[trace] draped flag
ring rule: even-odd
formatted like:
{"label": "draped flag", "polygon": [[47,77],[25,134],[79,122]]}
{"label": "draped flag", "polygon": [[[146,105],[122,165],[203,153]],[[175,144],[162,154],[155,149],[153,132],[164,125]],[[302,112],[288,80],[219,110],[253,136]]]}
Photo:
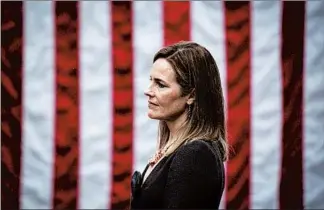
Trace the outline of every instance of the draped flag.
{"label": "draped flag", "polygon": [[226,103],[227,138],[233,152],[229,161],[225,162],[226,170],[226,185],[221,204],[221,209],[324,209],[324,1],[241,1],[237,2],[229,1],[126,1],[31,1],[17,2],[1,1],[1,209],[123,209],[128,207],[130,196],[130,177],[134,170],[142,171],[155,150],[157,133],[157,122],[147,118],[147,100],[143,92],[149,83],[149,73],[154,53],[163,46],[182,40],[192,40],[208,48],[214,57],[220,70]]}

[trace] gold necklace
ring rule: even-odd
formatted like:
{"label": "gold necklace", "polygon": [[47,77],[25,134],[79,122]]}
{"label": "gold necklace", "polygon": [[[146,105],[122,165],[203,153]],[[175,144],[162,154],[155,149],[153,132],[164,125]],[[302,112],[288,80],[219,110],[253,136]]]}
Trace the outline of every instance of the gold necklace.
{"label": "gold necklace", "polygon": [[159,149],[157,153],[155,153],[155,155],[151,158],[149,160],[149,165],[152,166],[156,164],[161,158],[164,154],[165,153],[160,150]]}
{"label": "gold necklace", "polygon": [[149,165],[152,166],[156,164],[164,155],[166,152],[175,141],[170,144],[169,145],[169,146],[164,149],[163,147],[163,149],[159,149],[152,158],[149,159]]}

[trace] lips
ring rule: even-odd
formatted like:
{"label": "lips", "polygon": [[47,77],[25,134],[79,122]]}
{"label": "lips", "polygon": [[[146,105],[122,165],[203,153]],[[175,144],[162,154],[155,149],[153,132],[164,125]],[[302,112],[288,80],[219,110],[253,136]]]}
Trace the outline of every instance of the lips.
{"label": "lips", "polygon": [[152,102],[148,101],[149,104],[151,105],[158,106],[158,105]]}

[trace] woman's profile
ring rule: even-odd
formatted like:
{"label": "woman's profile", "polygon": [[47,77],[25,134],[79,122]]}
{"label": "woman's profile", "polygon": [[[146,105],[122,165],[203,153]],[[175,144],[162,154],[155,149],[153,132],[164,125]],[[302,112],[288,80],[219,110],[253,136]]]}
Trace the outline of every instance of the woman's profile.
{"label": "woman's profile", "polygon": [[[225,135],[225,120],[224,99],[218,67],[210,52],[204,47],[196,43],[184,41],[162,48],[155,54],[150,74],[150,85],[144,94],[148,97],[148,116],[152,119],[159,120],[159,130],[157,142],[158,147],[156,153],[148,163],[143,173],[137,171],[132,175],[131,209],[141,209],[148,208],[152,209],[165,208],[218,209],[224,188],[225,179],[223,162],[227,160],[227,145]],[[147,139],[151,141],[155,139]]]}

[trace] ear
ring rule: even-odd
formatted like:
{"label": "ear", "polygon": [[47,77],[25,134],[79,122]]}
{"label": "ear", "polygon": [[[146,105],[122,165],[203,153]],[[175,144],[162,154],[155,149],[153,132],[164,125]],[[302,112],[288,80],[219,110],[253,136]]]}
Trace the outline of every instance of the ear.
{"label": "ear", "polygon": [[195,91],[194,88],[188,96],[187,100],[187,104],[189,105],[192,105],[194,103],[195,97]]}
{"label": "ear", "polygon": [[189,105],[192,105],[194,101],[194,99],[193,98],[189,98],[187,101],[188,106]]}

